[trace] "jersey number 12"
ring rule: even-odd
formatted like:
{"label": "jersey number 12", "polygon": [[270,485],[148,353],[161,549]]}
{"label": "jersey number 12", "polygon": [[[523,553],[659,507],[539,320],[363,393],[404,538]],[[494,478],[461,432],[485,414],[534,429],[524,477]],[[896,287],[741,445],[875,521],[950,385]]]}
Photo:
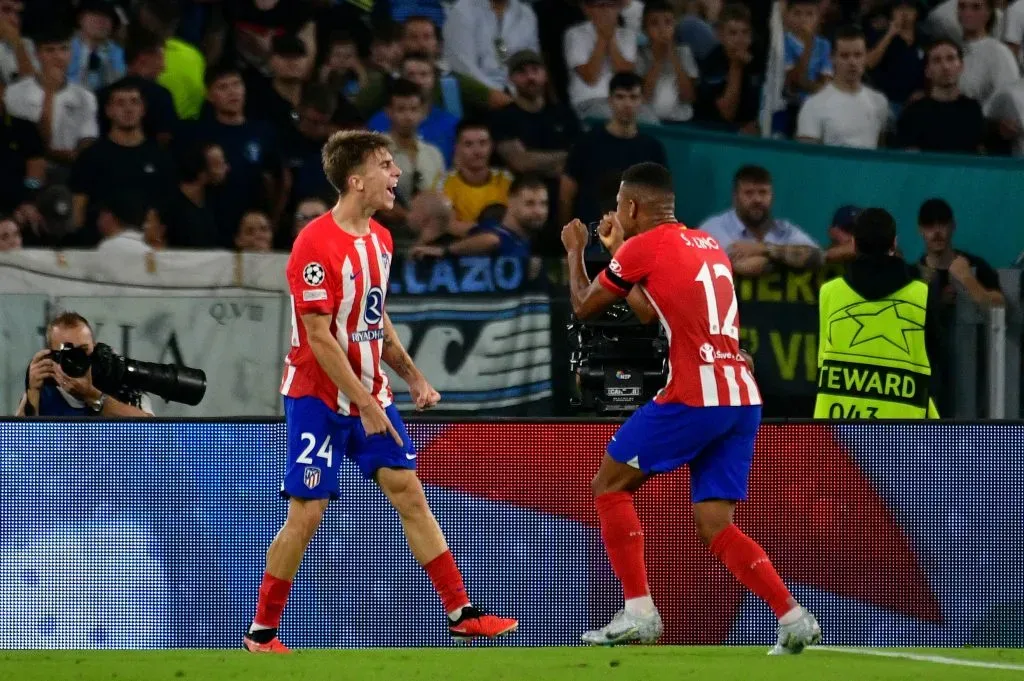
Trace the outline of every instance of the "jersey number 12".
{"label": "jersey number 12", "polygon": [[[708,309],[709,329],[711,335],[724,335],[735,340],[739,340],[739,331],[736,322],[738,311],[738,305],[731,271],[727,266],[716,262],[711,269],[705,261],[695,280],[703,284]],[[721,321],[716,285],[718,284],[718,279],[725,279],[728,284],[728,290],[731,302],[725,314],[724,321]]]}

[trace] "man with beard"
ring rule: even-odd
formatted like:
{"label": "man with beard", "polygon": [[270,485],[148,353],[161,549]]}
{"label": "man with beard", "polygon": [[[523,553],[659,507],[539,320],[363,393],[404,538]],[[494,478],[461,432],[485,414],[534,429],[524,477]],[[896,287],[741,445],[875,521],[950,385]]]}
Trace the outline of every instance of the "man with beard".
{"label": "man with beard", "polygon": [[768,271],[776,264],[797,269],[818,267],[823,261],[823,254],[818,245],[801,229],[788,221],[775,218],[771,213],[773,197],[771,175],[766,169],[758,166],[743,166],[733,177],[733,209],[707,219],[699,228],[716,239],[727,252],[737,275],[756,277]]}
{"label": "man with beard", "polygon": [[[559,178],[564,169],[568,151],[580,133],[580,125],[574,114],[568,107],[547,98],[548,74],[540,55],[530,50],[523,50],[511,56],[508,65],[510,78],[515,87],[514,102],[496,113],[493,126],[497,152],[515,174],[529,173],[538,175],[545,179],[552,205],[557,205]],[[558,233],[552,221],[555,216],[551,213],[549,222],[552,228],[542,233],[541,249],[555,253],[560,248]]]}
{"label": "man with beard", "polygon": [[504,218],[497,224],[481,224],[465,237],[447,245],[420,245],[412,247],[411,254],[413,258],[482,255],[492,255],[527,259],[531,254],[531,240],[544,226],[549,216],[549,200],[546,184],[540,177],[532,175],[521,175],[514,179],[509,188],[508,203]]}

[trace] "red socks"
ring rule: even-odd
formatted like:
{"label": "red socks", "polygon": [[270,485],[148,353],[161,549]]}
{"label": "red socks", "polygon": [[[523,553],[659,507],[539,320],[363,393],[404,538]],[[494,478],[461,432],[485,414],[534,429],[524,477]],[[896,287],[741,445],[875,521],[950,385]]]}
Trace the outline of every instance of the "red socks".
{"label": "red socks", "polygon": [[463,607],[470,604],[461,574],[450,551],[446,551],[427,563],[424,568],[434,587],[441,599],[446,612],[451,613],[457,611]]}
{"label": "red socks", "polygon": [[767,603],[779,618],[796,606],[796,602],[777,573],[768,557],[760,545],[741,531],[737,526],[731,524],[716,535],[710,545],[710,550],[744,586]]}
{"label": "red socks", "polygon": [[650,594],[644,560],[644,541],[642,527],[633,502],[632,494],[628,492],[611,492],[596,496],[595,503],[600,521],[602,535],[608,556],[614,571],[622,585],[625,600],[646,596]]}
{"label": "red socks", "polygon": [[275,577],[265,572],[260,588],[254,624],[263,627],[275,629],[279,627],[282,614],[288,598],[292,582]]}

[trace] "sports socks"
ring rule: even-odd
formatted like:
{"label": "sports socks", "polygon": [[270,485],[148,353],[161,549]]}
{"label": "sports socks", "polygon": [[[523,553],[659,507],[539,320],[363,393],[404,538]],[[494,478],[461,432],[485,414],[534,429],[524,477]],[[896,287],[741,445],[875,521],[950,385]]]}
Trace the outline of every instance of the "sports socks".
{"label": "sports socks", "polygon": [[446,551],[427,563],[424,568],[442,602],[443,606],[449,617],[453,621],[457,620],[463,608],[470,604],[461,574],[450,551]]}
{"label": "sports socks", "polygon": [[635,614],[645,614],[648,601],[653,610],[644,560],[644,541],[642,527],[633,502],[632,494],[628,492],[610,492],[596,496],[595,503],[600,522],[602,536],[611,565],[622,586],[627,605],[634,601],[632,611],[636,610]]}
{"label": "sports socks", "polygon": [[267,643],[275,637],[292,585],[291,581],[278,578],[265,572],[260,588],[255,617],[249,630],[249,637],[259,643]]}
{"label": "sports socks", "polygon": [[760,545],[744,533],[734,524],[730,524],[716,535],[710,545],[710,550],[744,586],[767,603],[778,617],[792,616],[791,611],[798,605],[774,568],[770,560]]}

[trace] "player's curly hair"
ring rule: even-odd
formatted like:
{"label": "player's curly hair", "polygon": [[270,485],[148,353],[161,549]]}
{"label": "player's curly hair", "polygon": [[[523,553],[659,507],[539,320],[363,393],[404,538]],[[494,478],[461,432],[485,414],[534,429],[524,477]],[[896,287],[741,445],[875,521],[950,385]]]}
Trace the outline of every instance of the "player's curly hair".
{"label": "player's curly hair", "polygon": [[322,162],[326,177],[339,194],[344,195],[347,190],[347,181],[350,176],[356,173],[369,157],[382,149],[390,149],[391,145],[389,138],[380,133],[361,130],[344,130],[333,134],[324,145],[322,152]]}

